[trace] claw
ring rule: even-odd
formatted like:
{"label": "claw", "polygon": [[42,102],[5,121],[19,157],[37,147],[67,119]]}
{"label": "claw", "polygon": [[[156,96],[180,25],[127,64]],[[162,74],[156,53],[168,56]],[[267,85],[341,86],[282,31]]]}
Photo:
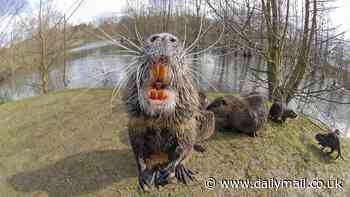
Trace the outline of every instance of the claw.
{"label": "claw", "polygon": [[145,179],[140,177],[139,180],[139,184],[142,190],[145,191],[149,190],[150,185],[149,184]]}
{"label": "claw", "polygon": [[183,184],[184,182],[187,186],[188,182],[186,177],[188,176],[187,175],[186,172],[184,168],[181,169],[182,178]]}
{"label": "claw", "polygon": [[186,168],[181,164],[179,164],[176,168],[176,174],[175,172],[177,180],[187,185],[189,182],[194,180],[193,173],[192,171]]}
{"label": "claw", "polygon": [[177,176],[178,180],[179,180],[184,183],[186,182],[184,175],[183,170],[184,169],[180,168],[176,171],[178,171],[178,178]]}
{"label": "claw", "polygon": [[192,174],[193,176],[193,172],[191,170],[184,168],[185,171],[187,176],[188,176],[188,179],[189,177],[192,182],[194,180]]}
{"label": "claw", "polygon": [[155,174],[154,184],[156,188],[159,188],[160,184],[159,185],[159,180],[161,175],[159,170],[156,170],[154,174]]}
{"label": "claw", "polygon": [[159,172],[159,175],[156,182],[158,182],[155,184],[163,186],[167,184],[168,184],[169,181],[168,181],[170,174],[171,173],[167,170],[163,170]]}
{"label": "claw", "polygon": [[154,183],[155,179],[155,175],[156,175],[154,171],[153,171],[147,170],[149,171],[144,171],[139,177],[139,184],[141,188],[143,191],[147,191],[151,186]]}
{"label": "claw", "polygon": [[156,179],[156,185],[164,186],[165,185],[170,183],[172,179],[175,175],[176,172],[174,167],[171,165],[163,169],[159,170],[159,174]]}

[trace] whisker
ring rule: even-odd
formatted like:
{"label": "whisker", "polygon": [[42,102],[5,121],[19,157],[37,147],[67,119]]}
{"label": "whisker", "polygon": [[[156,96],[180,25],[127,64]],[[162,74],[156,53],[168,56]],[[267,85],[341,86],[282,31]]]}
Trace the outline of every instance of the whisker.
{"label": "whisker", "polygon": [[113,37],[108,34],[102,29],[98,27],[97,26],[97,30],[98,30],[108,39],[114,43],[112,44],[116,44],[115,45],[120,47],[128,51],[133,52],[138,54],[142,53],[140,51],[136,51],[129,48],[123,45],[119,42],[114,39]]}
{"label": "whisker", "polygon": [[[113,89],[112,94],[111,102],[113,102],[113,101],[117,95],[118,95],[121,88],[121,87],[126,84],[123,84],[126,82],[122,83],[123,81],[124,80],[126,81],[128,78],[128,76],[126,76],[125,79],[122,79],[121,78],[121,82],[119,82],[117,86]],[[125,66],[126,70],[130,68],[133,64],[134,65],[140,61],[138,59]],[[125,73],[127,74],[126,75],[130,74],[131,72],[129,71]]]}
{"label": "whisker", "polygon": [[90,87],[91,88],[86,88],[85,90],[81,92],[77,95],[71,98],[70,97],[70,101],[73,101],[77,99],[78,98],[79,98],[85,94],[83,93],[85,93],[91,89],[94,89],[91,87],[93,87],[104,80],[104,78],[103,78],[101,79],[100,79],[93,83]]}
{"label": "whisker", "polygon": [[185,47],[187,36],[187,23],[185,18],[185,20],[184,34],[184,40],[183,41],[182,48],[185,49]]}
{"label": "whisker", "polygon": [[200,25],[200,27],[197,35],[196,38],[189,47],[188,47],[184,50],[184,54],[186,54],[188,50],[192,48],[192,47],[196,45],[199,40],[200,36],[202,32],[203,23],[204,13],[201,18]]}
{"label": "whisker", "polygon": [[190,74],[193,74],[191,75],[195,77],[193,78],[200,79],[196,77],[200,77],[202,80],[206,80],[205,81],[210,87],[214,89],[214,91],[218,92],[217,88],[201,73],[200,72],[195,70],[191,68],[189,68]]}
{"label": "whisker", "polygon": [[143,45],[143,40],[142,42],[143,39],[140,33],[139,33],[136,21],[135,22],[135,33],[137,38],[140,45]]}
{"label": "whisker", "polygon": [[120,71],[120,69],[113,69],[106,72],[103,72],[102,74],[91,76],[91,78],[98,79],[98,78],[109,74],[117,71]]}
{"label": "whisker", "polygon": [[127,40],[126,41],[137,49],[138,49],[138,50],[141,54],[143,50],[140,46],[137,45],[129,39],[126,37],[120,34],[116,34],[119,36],[123,39]]}
{"label": "whisker", "polygon": [[[88,33],[91,34],[102,41],[106,41],[106,39],[114,45],[115,45],[124,49],[123,52],[136,52],[134,51],[133,51],[122,45],[123,46],[118,45],[121,43],[119,43],[115,40],[112,38],[111,40],[108,36],[107,38],[106,35],[102,34],[105,36],[101,36],[90,30],[88,31],[84,30]],[[101,31],[100,29],[97,30]],[[137,53],[138,55],[138,52]]]}
{"label": "whisker", "polygon": [[223,28],[221,33],[220,34],[219,38],[213,43],[205,49],[202,50],[197,52],[192,53],[188,53],[188,54],[184,56],[187,56],[192,55],[192,56],[201,54],[209,50],[217,44],[221,39],[225,31],[225,26],[223,23]]}

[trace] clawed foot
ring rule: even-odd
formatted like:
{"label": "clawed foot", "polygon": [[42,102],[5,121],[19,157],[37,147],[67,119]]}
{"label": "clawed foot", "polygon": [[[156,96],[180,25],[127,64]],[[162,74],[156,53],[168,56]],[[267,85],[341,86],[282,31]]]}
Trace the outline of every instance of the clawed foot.
{"label": "clawed foot", "polygon": [[257,132],[255,131],[247,134],[251,137],[255,137],[253,138],[257,137]]}
{"label": "clawed foot", "polygon": [[184,164],[180,164],[174,169],[176,170],[168,169],[160,171],[160,175],[156,180],[156,185],[158,185],[163,186],[167,184],[168,184],[175,176],[177,180],[182,183],[187,184],[191,181],[195,180],[194,179],[193,175],[194,173],[183,165]]}
{"label": "clawed foot", "polygon": [[320,149],[322,152],[323,152],[325,148],[325,146],[324,148],[321,144]]}
{"label": "clawed foot", "polygon": [[175,172],[175,176],[177,179],[179,181],[185,184],[188,184],[189,182],[194,180],[193,173],[193,172],[185,167],[184,166],[183,164],[180,164],[176,167]]}
{"label": "clawed foot", "polygon": [[253,137],[257,137],[257,135],[256,130],[253,134]]}
{"label": "clawed foot", "polygon": [[175,173],[173,167],[169,167],[171,168],[166,168],[159,171],[158,176],[157,176],[155,181],[156,186],[163,186],[169,183],[170,183],[171,179],[175,176]]}
{"label": "clawed foot", "polygon": [[175,178],[180,182],[186,184],[190,183],[189,182],[194,180],[193,174],[194,174],[191,170],[187,169],[183,164],[179,164],[175,169],[174,171],[174,168],[167,168],[159,170],[160,169],[145,170],[139,177],[139,183],[142,190],[147,191],[149,190],[152,185],[159,186],[163,186],[171,182],[172,179]]}
{"label": "clawed foot", "polygon": [[149,189],[154,183],[156,179],[156,171],[150,170],[145,170],[139,177],[139,183],[142,190],[146,191],[150,190]]}

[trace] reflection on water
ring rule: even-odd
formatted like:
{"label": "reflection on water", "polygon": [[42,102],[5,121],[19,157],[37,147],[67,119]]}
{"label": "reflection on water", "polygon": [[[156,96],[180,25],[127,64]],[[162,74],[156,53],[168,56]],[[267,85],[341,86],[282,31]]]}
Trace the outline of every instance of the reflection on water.
{"label": "reflection on water", "polygon": [[[128,59],[108,53],[103,53],[99,50],[92,52],[83,52],[77,55],[74,55],[73,59],[67,63],[66,74],[66,81],[67,87],[64,86],[63,75],[64,70],[63,66],[56,66],[50,71],[49,78],[49,90],[61,90],[67,88],[71,89],[89,87],[93,88],[102,87],[114,87],[118,82],[121,76],[120,68],[124,65],[128,63]],[[10,100],[18,100],[26,97],[38,95],[40,92],[40,81],[38,72],[18,71],[11,77],[4,81],[0,85],[0,98],[6,98]]]}
{"label": "reflection on water", "polygon": [[[67,87],[64,86],[63,79],[63,66],[57,66],[50,71],[49,90],[61,90],[66,88],[105,87],[115,87],[121,79],[123,74],[121,68],[130,62],[130,57],[124,57],[116,55],[116,50],[111,46],[105,43],[99,42],[80,47],[72,50],[73,58],[68,63],[66,70],[66,81]],[[210,52],[189,60],[189,62],[193,67],[194,73],[203,89],[239,93],[253,91],[266,92],[266,87],[262,84],[258,84],[253,82],[254,77],[250,71],[251,68],[256,69],[265,70],[258,67],[262,61],[252,57],[245,57],[236,53],[227,55],[221,55],[217,52]],[[350,106],[331,103],[321,102],[308,104],[292,101],[290,107],[303,112],[325,123],[332,128],[340,128],[350,134]],[[5,98],[11,100],[18,100],[27,97],[40,94],[39,86],[40,82],[38,72],[18,71],[11,77],[0,83],[0,98]],[[347,102],[350,100],[350,95],[346,95],[333,93],[326,96],[329,99],[333,99],[338,101]],[[319,86],[313,88],[320,88],[326,84],[315,84]],[[259,76],[259,78],[265,79],[267,76]]]}

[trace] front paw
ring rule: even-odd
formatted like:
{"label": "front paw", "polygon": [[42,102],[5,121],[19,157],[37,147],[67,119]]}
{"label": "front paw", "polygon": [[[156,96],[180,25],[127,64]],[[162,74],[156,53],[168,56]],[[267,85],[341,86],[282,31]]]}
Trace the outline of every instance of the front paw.
{"label": "front paw", "polygon": [[152,170],[145,170],[144,173],[143,171],[139,177],[139,184],[142,190],[147,191],[148,191],[153,184],[154,184],[156,176],[156,172]]}
{"label": "front paw", "polygon": [[175,172],[175,176],[177,179],[179,181],[185,184],[188,184],[189,182],[194,180],[193,173],[192,171],[185,167],[184,166],[183,164],[180,164],[176,167]]}
{"label": "front paw", "polygon": [[171,168],[167,168],[159,170],[157,174],[155,182],[156,186],[163,186],[171,182],[171,181],[175,176],[175,171],[173,167],[169,167]]}

